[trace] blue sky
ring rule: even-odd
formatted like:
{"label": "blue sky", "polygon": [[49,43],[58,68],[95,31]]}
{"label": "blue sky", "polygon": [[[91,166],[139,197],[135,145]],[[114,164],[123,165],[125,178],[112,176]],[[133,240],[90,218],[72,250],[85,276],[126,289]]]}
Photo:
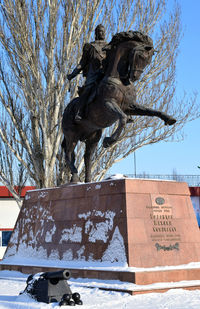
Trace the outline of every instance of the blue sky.
{"label": "blue sky", "polygon": [[[186,124],[183,130],[184,140],[177,142],[162,142],[144,147],[136,151],[136,171],[138,174],[144,172],[150,174],[172,174],[174,168],[178,174],[185,175],[200,175],[200,171],[197,167],[200,163],[200,118],[187,124]],[[189,96],[195,91],[199,92],[197,99],[200,105],[200,20],[200,0],[179,0],[182,12],[182,24],[184,36],[181,41],[180,48],[180,52],[177,61],[177,83],[176,96],[182,96],[185,90]],[[132,154],[128,157],[112,166],[108,173],[114,174],[118,173],[125,174],[134,174],[134,155]],[[168,0],[169,6],[174,0]]]}

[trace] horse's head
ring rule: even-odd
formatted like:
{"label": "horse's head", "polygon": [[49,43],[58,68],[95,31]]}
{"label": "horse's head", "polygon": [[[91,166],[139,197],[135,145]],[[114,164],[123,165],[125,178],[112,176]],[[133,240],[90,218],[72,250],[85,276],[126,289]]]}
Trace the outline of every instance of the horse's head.
{"label": "horse's head", "polygon": [[145,45],[141,44],[143,45],[138,45],[136,46],[132,49],[131,50],[129,54],[129,78],[130,82],[134,82],[139,79],[145,67],[149,64],[150,64],[152,57],[154,53],[154,49],[153,46],[147,45]]}
{"label": "horse's head", "polygon": [[[134,82],[139,79],[144,69],[151,61],[152,57],[154,53],[153,42],[151,38],[141,32],[137,31],[131,31],[118,33],[114,35],[111,41],[105,48],[107,54],[107,58],[105,64],[106,75],[120,79],[126,85],[130,83]],[[107,65],[107,71],[106,69]]]}

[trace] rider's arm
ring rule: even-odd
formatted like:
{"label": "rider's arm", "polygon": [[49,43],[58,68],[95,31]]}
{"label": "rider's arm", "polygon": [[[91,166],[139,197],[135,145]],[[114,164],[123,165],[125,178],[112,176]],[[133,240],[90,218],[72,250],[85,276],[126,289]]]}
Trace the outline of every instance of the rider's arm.
{"label": "rider's arm", "polygon": [[70,80],[77,76],[82,70],[82,66],[81,68],[80,63],[73,71],[72,73],[67,75],[68,80]]}
{"label": "rider's arm", "polygon": [[77,76],[81,71],[83,71],[88,64],[88,51],[90,46],[91,45],[86,43],[83,48],[83,52],[82,57],[79,63],[75,69],[74,69],[72,73],[67,75],[68,80],[70,80]]}

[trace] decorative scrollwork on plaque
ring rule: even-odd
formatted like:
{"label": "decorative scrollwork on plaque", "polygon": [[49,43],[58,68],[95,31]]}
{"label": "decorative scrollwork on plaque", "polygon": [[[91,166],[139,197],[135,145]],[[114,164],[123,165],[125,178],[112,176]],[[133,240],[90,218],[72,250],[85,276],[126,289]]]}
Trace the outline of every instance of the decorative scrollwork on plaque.
{"label": "decorative scrollwork on plaque", "polygon": [[177,250],[178,252],[179,248],[179,243],[175,243],[174,245],[167,246],[163,245],[163,246],[157,243],[156,242],[155,246],[157,249],[157,251],[164,250],[164,251]]}

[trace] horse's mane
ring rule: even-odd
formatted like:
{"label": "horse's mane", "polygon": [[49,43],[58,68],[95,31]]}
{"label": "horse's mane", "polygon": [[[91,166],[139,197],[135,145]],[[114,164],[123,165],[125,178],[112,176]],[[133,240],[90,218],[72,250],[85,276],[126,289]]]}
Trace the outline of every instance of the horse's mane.
{"label": "horse's mane", "polygon": [[112,48],[112,47],[116,46],[121,43],[127,41],[136,41],[139,43],[154,47],[153,46],[153,42],[152,39],[148,36],[139,31],[133,31],[132,30],[125,32],[121,32],[114,35],[112,39],[108,45],[109,46]]}

